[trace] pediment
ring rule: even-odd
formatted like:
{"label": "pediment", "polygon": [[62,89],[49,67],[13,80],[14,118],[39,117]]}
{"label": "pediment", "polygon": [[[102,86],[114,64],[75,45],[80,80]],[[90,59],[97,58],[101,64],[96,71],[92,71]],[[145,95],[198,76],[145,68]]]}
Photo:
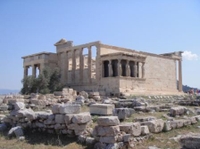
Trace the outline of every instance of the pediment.
{"label": "pediment", "polygon": [[67,39],[66,41],[63,37],[62,39],[58,41],[58,42],[54,44],[55,46],[60,45],[67,43]]}

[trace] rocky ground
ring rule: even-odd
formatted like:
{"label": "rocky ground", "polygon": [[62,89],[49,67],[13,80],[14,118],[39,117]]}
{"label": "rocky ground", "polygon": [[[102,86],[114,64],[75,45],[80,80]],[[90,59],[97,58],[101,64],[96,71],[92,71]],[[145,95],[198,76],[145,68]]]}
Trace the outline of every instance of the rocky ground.
{"label": "rocky ground", "polygon": [[0,141],[0,148],[72,148],[76,148],[116,149],[134,148],[141,149],[157,149],[161,148],[176,149],[174,148],[191,149],[200,148],[200,135],[198,134],[200,131],[200,101],[199,96],[195,95],[169,96],[156,96],[110,97],[102,96],[97,92],[93,92],[87,93],[83,91],[78,93],[72,89],[66,88],[61,92],[55,92],[54,94],[42,95],[33,94],[24,96],[20,95],[9,95],[0,98],[0,118],[1,122],[0,127],[1,134]]}

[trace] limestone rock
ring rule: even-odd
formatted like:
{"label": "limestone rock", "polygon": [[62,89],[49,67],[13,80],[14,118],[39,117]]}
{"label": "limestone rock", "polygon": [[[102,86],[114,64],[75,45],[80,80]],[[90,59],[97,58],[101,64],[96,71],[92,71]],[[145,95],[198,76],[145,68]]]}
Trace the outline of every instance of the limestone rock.
{"label": "limestone rock", "polygon": [[145,126],[141,126],[141,135],[147,135],[151,132],[149,132],[149,128],[148,127],[144,125]]}
{"label": "limestone rock", "polygon": [[154,120],[156,120],[156,117],[152,116],[148,116],[146,117],[135,118],[134,121],[136,122],[144,122]]}
{"label": "limestone rock", "polygon": [[108,115],[112,115],[113,113],[114,105],[110,104],[94,104],[90,105],[90,113],[92,114],[99,115],[103,115],[107,116]]}
{"label": "limestone rock", "polygon": [[35,113],[37,118],[44,120],[48,118],[50,114],[51,116],[51,113],[49,113],[42,111],[38,111],[36,112]]}
{"label": "limestone rock", "polygon": [[80,124],[82,125],[71,123],[73,124],[69,124],[68,127],[68,129],[75,130],[79,130],[84,131],[82,130],[86,129],[87,125],[85,124]]}
{"label": "limestone rock", "polygon": [[64,114],[76,114],[80,113],[81,107],[80,105],[74,104],[63,104],[65,105],[61,105],[59,108],[59,113]]}
{"label": "limestone rock", "polygon": [[11,136],[15,134],[15,135],[18,139],[19,137],[24,135],[23,131],[21,126],[16,126],[18,127],[14,127],[9,130],[8,135],[9,136]]}
{"label": "limestone rock", "polygon": [[80,94],[79,95],[83,96],[86,100],[89,96],[87,92],[83,91],[82,91],[78,93]]}
{"label": "limestone rock", "polygon": [[59,114],[60,110],[59,112],[59,109],[61,105],[62,104],[54,104],[52,107],[52,113],[55,114]]}
{"label": "limestone rock", "polygon": [[76,97],[76,101],[80,101],[84,103],[85,99],[83,96],[79,95]]}
{"label": "limestone rock", "polygon": [[176,116],[180,116],[185,114],[187,110],[187,108],[185,107],[179,106],[177,107],[172,107],[170,110],[170,115],[174,117]]}
{"label": "limestone rock", "polygon": [[91,137],[87,137],[85,142],[86,142],[87,145],[91,145],[95,143],[95,139]]}
{"label": "limestone rock", "polygon": [[141,124],[146,125],[147,125],[149,129],[150,132],[154,133],[158,133],[162,131],[164,127],[164,121],[161,119],[156,119],[158,120],[147,121],[149,122],[144,122]]}
{"label": "limestone rock", "polygon": [[197,122],[196,117],[191,117],[187,118],[191,121],[191,124],[196,124]]}
{"label": "limestone rock", "polygon": [[90,121],[91,121],[91,116],[89,112],[83,112],[85,113],[75,114],[73,115],[72,120],[73,123],[82,124],[86,123]]}
{"label": "limestone rock", "polygon": [[0,106],[0,111],[7,111],[8,109],[8,105],[7,104],[3,104],[1,105]]}
{"label": "limestone rock", "polygon": [[100,126],[115,126],[120,124],[120,122],[117,116],[101,116],[103,117],[99,117],[97,120],[97,124]]}
{"label": "limestone rock", "polygon": [[119,119],[124,119],[129,117],[136,111],[134,109],[128,108],[115,108],[113,114],[114,116],[118,116]]}
{"label": "limestone rock", "polygon": [[97,135],[102,137],[107,136],[116,136],[119,132],[120,134],[120,130],[119,126],[112,126],[106,127],[100,126],[96,126],[95,128],[97,132]]}
{"label": "limestone rock", "polygon": [[139,122],[134,122],[136,123],[127,123],[121,124],[119,125],[120,129],[120,131],[123,131],[129,134],[132,134],[134,136],[140,136],[141,132],[141,127]]}
{"label": "limestone rock", "polygon": [[73,114],[66,114],[64,117],[65,124],[67,125],[71,123],[72,121]]}
{"label": "limestone rock", "polygon": [[18,102],[14,103],[14,109],[17,110],[24,109],[25,108],[25,104],[22,102]]}
{"label": "limestone rock", "polygon": [[17,116],[20,117],[25,117],[30,121],[35,120],[36,119],[36,115],[34,111],[31,109],[22,109],[18,111],[17,112]]}
{"label": "limestone rock", "polygon": [[65,123],[64,119],[64,115],[62,114],[56,114],[55,117],[55,121],[57,124],[61,124]]}
{"label": "limestone rock", "polygon": [[115,143],[117,140],[117,136],[111,136],[109,137],[100,137],[99,142],[104,143]]}

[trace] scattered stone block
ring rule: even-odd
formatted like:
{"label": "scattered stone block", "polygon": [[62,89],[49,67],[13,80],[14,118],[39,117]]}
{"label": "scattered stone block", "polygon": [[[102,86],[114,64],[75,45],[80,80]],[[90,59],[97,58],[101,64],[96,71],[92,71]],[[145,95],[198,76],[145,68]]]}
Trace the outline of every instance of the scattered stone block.
{"label": "scattered stone block", "polygon": [[87,126],[86,124],[80,124],[82,125],[71,123],[73,124],[69,124],[68,127],[68,129],[75,130],[81,130],[81,131],[85,129]]}
{"label": "scattered stone block", "polygon": [[104,143],[115,143],[117,140],[117,136],[111,136],[109,137],[100,137],[99,142]]}
{"label": "scattered stone block", "polygon": [[91,121],[91,116],[89,112],[83,112],[85,113],[75,114],[73,115],[72,120],[73,123],[82,124],[86,123],[90,121]]}
{"label": "scattered stone block", "polygon": [[108,115],[112,115],[113,113],[114,105],[110,104],[93,104],[89,106],[90,110],[91,115],[92,114],[99,115],[103,115],[107,116]]}
{"label": "scattered stone block", "polygon": [[145,126],[141,126],[141,135],[148,135],[150,133],[149,130],[148,126],[144,125]]}
{"label": "scattered stone block", "polygon": [[148,116],[146,117],[135,118],[134,121],[136,122],[144,122],[154,120],[158,119],[157,118],[153,116]]}
{"label": "scattered stone block", "polygon": [[59,113],[62,114],[76,114],[80,113],[81,109],[81,106],[77,104],[63,104],[65,105],[61,105],[59,108]]}
{"label": "scattered stone block", "polygon": [[8,105],[7,104],[3,104],[1,105],[0,106],[0,111],[7,111],[8,109]]}
{"label": "scattered stone block", "polygon": [[128,141],[132,140],[132,135],[130,134],[125,134],[123,137],[123,142],[130,142]]}
{"label": "scattered stone block", "polygon": [[191,117],[187,118],[191,121],[191,124],[196,124],[197,122],[196,117]]}
{"label": "scattered stone block", "polygon": [[65,124],[67,125],[71,123],[72,121],[73,114],[66,114],[64,117]]}
{"label": "scattered stone block", "polygon": [[87,145],[91,145],[95,143],[95,139],[91,137],[87,137],[85,141]]}
{"label": "scattered stone block", "polygon": [[170,110],[170,115],[174,117],[176,116],[180,116],[186,114],[187,108],[185,107],[180,106],[176,107],[172,107]]}
{"label": "scattered stone block", "polygon": [[99,117],[97,120],[97,124],[100,126],[115,126],[120,124],[120,122],[117,116],[101,116],[103,117]]}
{"label": "scattered stone block", "polygon": [[65,123],[64,119],[64,115],[62,114],[56,114],[55,117],[55,121],[57,124],[61,124]]}
{"label": "scattered stone block", "polygon": [[121,120],[123,120],[131,116],[135,111],[134,109],[130,108],[115,108],[113,114],[115,116],[119,116],[117,117]]}
{"label": "scattered stone block", "polygon": [[200,115],[198,115],[196,116],[195,117],[198,122],[200,121]]}
{"label": "scattered stone block", "polygon": [[60,110],[59,109],[61,105],[62,104],[54,104],[52,107],[52,113],[55,114],[59,114]]}
{"label": "scattered stone block", "polygon": [[17,110],[24,109],[25,108],[25,104],[22,102],[18,102],[14,103],[14,109]]}
{"label": "scattered stone block", "polygon": [[116,136],[119,132],[120,134],[120,130],[119,126],[111,126],[107,127],[101,126],[96,126],[95,129],[97,136],[105,137],[106,135],[106,137],[111,136]]}
{"label": "scattered stone block", "polygon": [[14,135],[18,138],[24,135],[23,131],[21,126],[16,126],[18,127],[14,127],[9,130],[8,135],[9,136],[13,136]]}
{"label": "scattered stone block", "polygon": [[134,122],[136,123],[124,123],[123,125],[123,123],[119,125],[120,129],[120,131],[123,131],[134,136],[140,136],[141,134],[141,126],[139,122]]}
{"label": "scattered stone block", "polygon": [[153,133],[157,133],[162,132],[162,131],[164,127],[164,121],[161,119],[156,119],[158,120],[154,120],[141,123],[144,125],[147,125],[149,129],[149,131]]}

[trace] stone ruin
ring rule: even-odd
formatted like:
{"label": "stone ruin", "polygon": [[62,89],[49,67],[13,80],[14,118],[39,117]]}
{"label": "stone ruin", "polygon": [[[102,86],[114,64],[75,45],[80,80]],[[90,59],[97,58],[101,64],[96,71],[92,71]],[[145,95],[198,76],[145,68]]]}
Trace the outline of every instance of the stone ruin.
{"label": "stone ruin", "polygon": [[[25,138],[24,130],[28,129],[33,131],[37,131],[61,135],[65,135],[69,137],[77,137],[77,142],[93,146],[93,148],[100,149],[115,149],[134,148],[139,143],[149,138],[155,133],[160,133],[170,131],[174,129],[178,129],[186,126],[195,124],[200,121],[199,109],[197,107],[196,111],[192,110],[188,107],[180,106],[179,104],[186,100],[187,96],[147,96],[146,98],[140,97],[129,99],[122,99],[115,97],[102,97],[96,92],[87,93],[83,91],[77,94],[75,90],[68,88],[64,88],[62,92],[55,92],[54,94],[42,95],[32,94],[28,96],[7,96],[0,100],[1,121],[0,128],[1,131],[9,128],[8,136],[15,136],[20,140],[24,140]],[[195,147],[200,147],[199,139],[199,135],[195,134],[180,137],[180,144],[187,149],[189,143],[193,143]],[[155,112],[167,112],[163,115],[164,119],[151,116],[134,118],[130,122],[124,121],[136,113],[153,113]],[[83,112],[82,110],[84,106],[89,108],[89,110]],[[186,116],[192,112],[193,116]],[[97,114],[97,118],[93,116]]]}

